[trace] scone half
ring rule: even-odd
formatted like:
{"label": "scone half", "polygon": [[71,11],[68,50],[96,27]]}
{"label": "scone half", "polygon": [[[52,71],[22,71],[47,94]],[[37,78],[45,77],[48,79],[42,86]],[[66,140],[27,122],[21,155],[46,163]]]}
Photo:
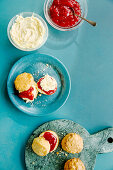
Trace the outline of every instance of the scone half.
{"label": "scone half", "polygon": [[36,137],[38,138],[34,138],[32,145],[32,148],[35,153],[40,156],[45,156],[49,153],[50,149],[50,144],[47,140],[46,141],[44,137]]}
{"label": "scone half", "polygon": [[14,82],[15,87],[19,94],[18,96],[27,102],[31,102],[35,100],[34,99],[37,97],[38,93],[38,90],[36,82],[35,82],[33,77],[32,74],[28,73],[22,73],[20,74],[16,77],[16,78]]}
{"label": "scone half", "polygon": [[45,138],[45,139],[49,141],[50,145],[50,152],[52,152],[56,150],[58,146],[59,142],[59,138],[58,135],[53,131],[50,130],[46,131],[40,134],[40,136]]}
{"label": "scone half", "polygon": [[38,90],[41,94],[50,95],[54,94],[56,92],[57,88],[57,83],[55,79],[55,78],[52,77],[47,74],[48,75],[46,75],[38,80],[37,85],[38,86]]}

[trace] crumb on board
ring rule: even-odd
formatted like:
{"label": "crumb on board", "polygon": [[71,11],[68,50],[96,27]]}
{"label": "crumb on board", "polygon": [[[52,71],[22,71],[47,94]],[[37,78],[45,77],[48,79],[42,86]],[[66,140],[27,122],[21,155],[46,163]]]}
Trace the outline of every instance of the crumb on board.
{"label": "crumb on board", "polygon": [[45,71],[45,67],[42,71],[43,73]]}
{"label": "crumb on board", "polygon": [[42,94],[39,94],[40,97]]}
{"label": "crumb on board", "polygon": [[42,107],[45,107],[47,105],[42,105]]}
{"label": "crumb on board", "polygon": [[67,152],[66,154],[65,152],[65,156],[68,156]]}
{"label": "crumb on board", "polygon": [[32,164],[34,165],[35,163],[33,160]]}
{"label": "crumb on board", "polygon": [[56,152],[57,155],[59,155],[59,152]]}

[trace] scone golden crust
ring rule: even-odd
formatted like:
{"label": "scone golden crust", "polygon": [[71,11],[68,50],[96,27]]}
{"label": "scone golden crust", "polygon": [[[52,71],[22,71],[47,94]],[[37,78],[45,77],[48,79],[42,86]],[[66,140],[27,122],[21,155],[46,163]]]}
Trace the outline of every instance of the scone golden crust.
{"label": "scone golden crust", "polygon": [[78,158],[74,158],[69,160],[65,163],[64,168],[64,170],[86,170],[86,169],[82,161]]}
{"label": "scone golden crust", "polygon": [[[59,144],[59,139],[58,135],[53,131],[49,130],[47,131],[46,131],[40,134],[40,136],[43,136],[45,132],[49,132],[55,136],[57,140],[56,143],[56,144],[53,150],[49,152],[52,152],[56,150]],[[50,143],[50,145],[51,145],[51,144]]]}
{"label": "scone golden crust", "polygon": [[75,133],[70,133],[66,135],[63,139],[61,143],[63,150],[67,151],[69,153],[74,153],[72,154],[76,153],[80,153],[82,151],[83,147],[83,139],[80,137],[81,136]]}
{"label": "scone golden crust", "polygon": [[27,73],[21,73],[23,74],[19,74],[16,78],[14,82],[16,90],[18,90],[20,92],[27,91],[34,83],[34,79],[32,75],[33,74]]}
{"label": "scone golden crust", "polygon": [[32,144],[32,148],[35,153],[40,156],[45,156],[49,153],[50,149],[50,145],[48,141],[44,139],[46,138],[43,137],[38,137],[34,139]]}

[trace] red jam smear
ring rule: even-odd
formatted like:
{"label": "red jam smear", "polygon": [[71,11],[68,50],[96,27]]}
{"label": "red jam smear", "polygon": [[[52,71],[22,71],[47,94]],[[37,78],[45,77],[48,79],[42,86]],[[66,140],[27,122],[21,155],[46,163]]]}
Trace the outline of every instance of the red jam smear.
{"label": "red jam smear", "polygon": [[19,93],[19,97],[22,98],[28,98],[29,100],[33,100],[34,98],[34,94],[33,96],[32,92],[34,89],[35,88],[31,87],[26,91],[22,91],[24,92]]}
{"label": "red jam smear", "polygon": [[57,143],[57,139],[53,134],[49,132],[45,132],[43,136],[48,142],[49,140],[50,146],[50,152],[53,151]]}
{"label": "red jam smear", "polygon": [[[41,84],[40,86],[41,81],[45,78],[43,76],[42,79],[41,77],[37,83],[38,88],[42,90],[42,91],[48,95],[51,95],[55,93],[57,89],[57,87],[53,90],[46,91],[42,89]],[[51,78],[52,78],[52,77],[51,76]]]}
{"label": "red jam smear", "polygon": [[58,25],[62,27],[71,27],[75,25],[79,20],[79,17],[75,16],[74,13],[74,11],[77,15],[81,16],[81,8],[79,3],[75,0],[54,0],[50,8],[50,14],[52,21],[56,23]]}

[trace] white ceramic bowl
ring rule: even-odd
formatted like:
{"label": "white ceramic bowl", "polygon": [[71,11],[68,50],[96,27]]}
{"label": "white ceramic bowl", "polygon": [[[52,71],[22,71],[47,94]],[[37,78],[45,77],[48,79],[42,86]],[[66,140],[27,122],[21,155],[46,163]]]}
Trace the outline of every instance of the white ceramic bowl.
{"label": "white ceramic bowl", "polygon": [[[20,13],[13,17],[10,21],[8,25],[7,30],[8,37],[11,43],[17,48],[23,51],[33,51],[39,49],[43,44],[44,46],[44,44],[46,41],[48,37],[48,28],[46,23],[43,19],[42,17],[37,14],[33,12],[23,12],[21,13]],[[38,46],[34,48],[22,48],[17,45],[12,39],[10,33],[10,29],[11,31],[12,26],[15,22],[15,20],[16,20],[18,15],[23,17],[26,18],[24,17],[29,17],[33,16],[36,17],[42,22],[45,29],[45,32],[42,43]]]}
{"label": "white ceramic bowl", "polygon": [[[52,4],[53,0],[45,0],[44,9],[44,14],[46,19],[51,26],[58,30],[63,31],[68,31],[73,30],[79,27],[79,26],[85,21],[79,18],[79,20],[74,26],[70,27],[62,27],[54,23],[51,18],[49,10]],[[88,9],[87,4],[87,0],[75,0],[80,4],[81,10],[81,16],[85,18],[86,18]]]}

